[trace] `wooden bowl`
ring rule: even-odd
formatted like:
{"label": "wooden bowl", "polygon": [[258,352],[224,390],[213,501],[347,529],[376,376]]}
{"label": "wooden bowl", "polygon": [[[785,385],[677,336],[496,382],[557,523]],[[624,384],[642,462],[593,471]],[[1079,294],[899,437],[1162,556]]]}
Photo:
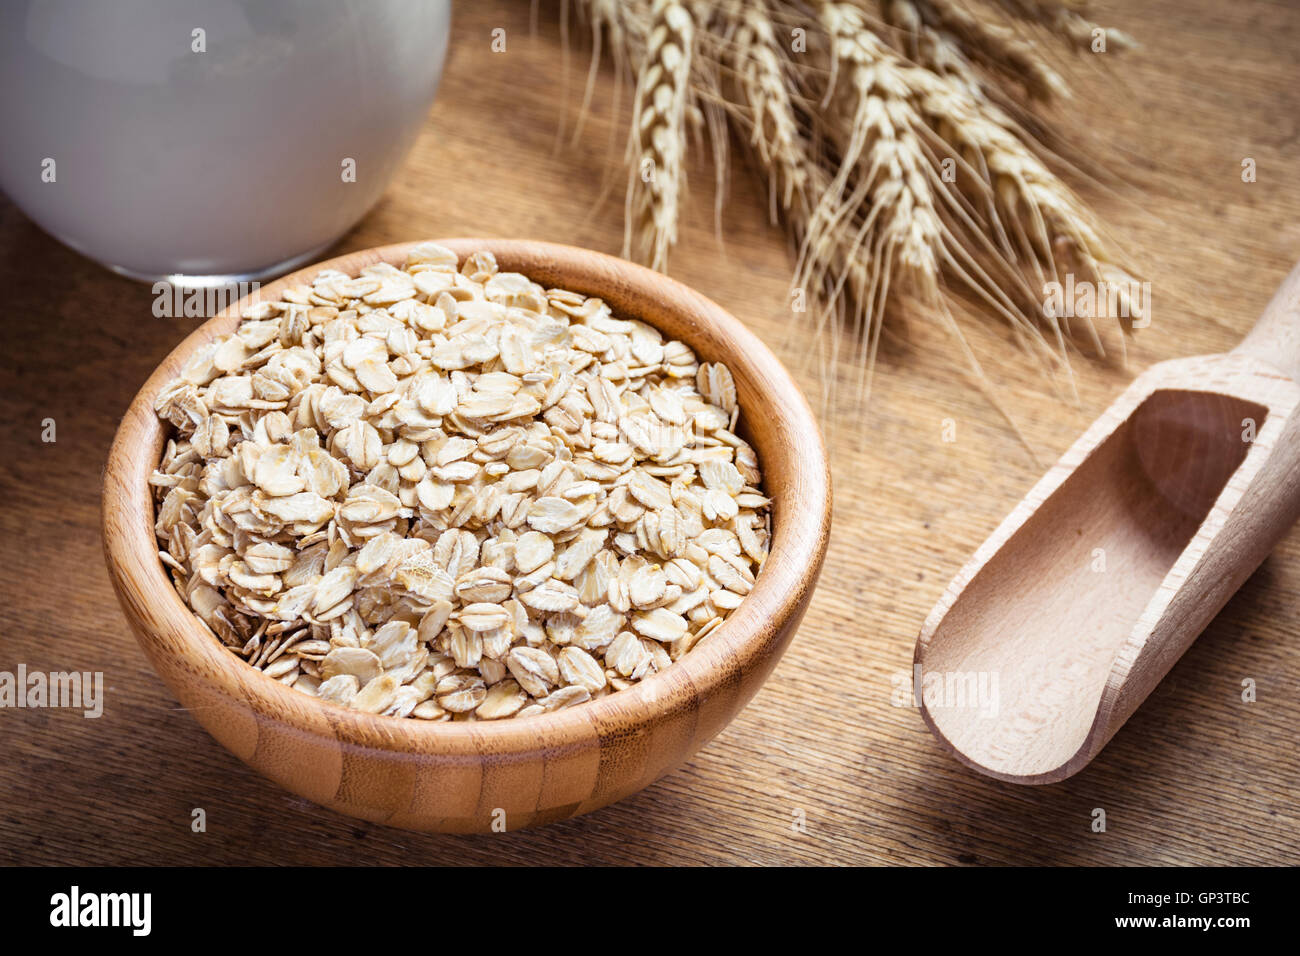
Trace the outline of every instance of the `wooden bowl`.
{"label": "wooden bowl", "polygon": [[[641,319],[691,346],[702,361],[725,361],[735,378],[748,438],[755,447],[774,509],[771,552],[751,592],[718,630],[670,667],[628,689],[575,707],[523,720],[436,723],[361,713],[311,697],[269,678],[222,647],[182,602],[159,558],[148,477],[160,459],[168,428],[154,415],[154,398],[197,348],[237,327],[243,304],[238,302],[201,326],[166,358],[137,395],[122,420],[105,471],[102,514],[106,559],[122,608],[151,663],[182,703],[220,743],[252,767],[296,794],[345,814],[410,829],[447,832],[478,832],[543,824],[600,808],[651,784],[718,733],[756,692],[787,647],[806,609],[824,557],[830,522],[830,478],[818,427],[797,386],[772,353],[736,319],[700,294],[662,275],[616,258],[570,247],[536,242],[464,239],[439,241],[462,256],[483,248],[494,253],[503,271],[521,272],[543,285],[600,296],[620,315]],[[381,260],[401,265],[412,242],[351,253],[294,273],[261,289],[262,298],[272,298],[284,286],[309,282],[323,267],[352,273]]]}

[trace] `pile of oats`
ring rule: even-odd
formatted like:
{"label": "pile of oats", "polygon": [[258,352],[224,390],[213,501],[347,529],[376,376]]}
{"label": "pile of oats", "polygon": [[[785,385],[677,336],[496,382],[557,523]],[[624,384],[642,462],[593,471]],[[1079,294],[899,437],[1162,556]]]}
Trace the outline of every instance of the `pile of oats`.
{"label": "pile of oats", "polygon": [[177,430],[151,480],[158,498],[156,531],[179,594],[227,647],[269,676],[307,693],[370,713],[435,720],[522,717],[570,706],[622,689],[677,660],[716,628],[750,590],[769,547],[770,513],[753,448],[735,434],[739,411],[732,376],[722,364],[699,364],[689,348],[641,322],[616,318],[604,302],[500,272],[490,253],[459,259],[444,247],[426,243],[412,251],[403,269],[375,264],[354,278],[328,269],[307,286],[250,307],[236,333],[201,350],[157,399],[156,411]]}

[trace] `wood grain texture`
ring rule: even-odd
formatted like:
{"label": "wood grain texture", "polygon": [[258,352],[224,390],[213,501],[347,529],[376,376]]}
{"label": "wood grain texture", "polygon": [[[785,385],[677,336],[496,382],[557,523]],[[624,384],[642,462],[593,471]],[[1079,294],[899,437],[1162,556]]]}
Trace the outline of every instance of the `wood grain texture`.
{"label": "wood grain texture", "polygon": [[[789,645],[808,606],[827,546],[831,500],[829,465],[811,411],[794,381],[771,353],[742,323],[696,292],[659,273],[608,255],[556,244],[509,240],[435,238],[463,260],[478,252],[491,253],[502,272],[519,272],[548,287],[601,297],[619,317],[639,320],[690,346],[701,362],[723,362],[733,375],[744,420],[741,433],[754,446],[772,505],[772,544],[753,589],[717,631],[674,665],[617,695],[523,721],[440,723],[379,717],[307,697],[258,672],[222,647],[177,595],[159,558],[151,477],[170,431],[154,412],[158,395],[178,377],[197,351],[238,328],[246,303],[235,302],[198,328],[164,359],[129,406],[115,438],[105,471],[102,508],[105,556],[119,601],[144,651],[178,698],[227,749],[289,790],[350,816],[428,832],[484,833],[550,823],[602,807],[647,786],[716,735],[754,695]],[[304,268],[258,290],[260,301],[276,301],[286,289],[308,284],[325,268],[353,276],[377,262],[403,266],[415,241],[355,252]]]}
{"label": "wood grain texture", "polygon": [[[1142,263],[1152,286],[1152,324],[1129,343],[1130,368],[1076,357],[1077,404],[1019,351],[1001,323],[977,312],[958,319],[1042,464],[1035,463],[967,380],[944,331],[924,314],[895,311],[879,363],[867,426],[847,398],[822,412],[835,482],[835,525],[824,571],[799,636],[750,706],[684,766],[638,794],[590,815],[536,830],[478,837],[422,836],[329,813],[265,780],[219,746],[172,697],[128,635],[103,566],[97,528],[101,472],[118,419],[154,367],[198,323],[152,318],[150,290],[107,273],[49,239],[6,204],[0,207],[4,445],[1,460],[0,667],[104,670],[108,702],[98,721],[60,710],[0,711],[0,860],[113,863],[1078,863],[1300,863],[1300,747],[1300,533],[1290,532],[1089,768],[1062,783],[1027,789],[984,778],[957,763],[931,736],[906,694],[914,642],[924,618],[967,557],[1139,370],[1160,360],[1227,351],[1238,343],[1300,252],[1300,9],[1266,0],[1095,2],[1096,16],[1139,37],[1145,46],[1115,61],[1067,60],[1077,94],[1056,116],[1085,150],[1135,183],[1117,190],[1085,189],[1087,198]],[[527,3],[460,4],[445,82],[413,154],[375,210],[334,250],[340,253],[424,235],[528,236],[616,253],[621,248],[623,108],[611,153],[612,77],[601,75],[583,148],[554,150],[563,83],[557,30],[529,37]],[[795,371],[810,398],[822,394],[823,362],[791,328],[787,243],[768,223],[765,191],[737,166],[716,239],[707,162],[689,166],[694,198],[670,272],[743,320]],[[576,108],[586,58],[576,50],[566,94]],[[491,53],[492,28],[508,30],[508,53]],[[58,443],[40,442],[42,419],[57,421]],[[1241,182],[1242,158],[1257,160],[1258,182]],[[191,832],[191,810],[207,810],[207,833]],[[1089,830],[1096,807],[1107,811],[1107,832]],[[1256,682],[1258,701],[1242,703],[1242,680]],[[852,368],[829,369],[851,395]]]}

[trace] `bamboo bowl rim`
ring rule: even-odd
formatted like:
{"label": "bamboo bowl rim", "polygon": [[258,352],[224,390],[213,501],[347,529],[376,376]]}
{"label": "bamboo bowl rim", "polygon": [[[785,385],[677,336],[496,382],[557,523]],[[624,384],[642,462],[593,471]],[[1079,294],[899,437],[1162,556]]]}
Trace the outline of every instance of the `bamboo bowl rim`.
{"label": "bamboo bowl rim", "polygon": [[[606,697],[523,720],[436,722],[363,713],[307,695],[266,676],[223,647],[180,598],[158,555],[153,500],[147,479],[158,463],[170,429],[154,413],[154,398],[197,348],[237,328],[245,300],[231,304],[184,339],[153,372],[124,414],[106,464],[102,501],[103,545],[115,587],[139,640],[150,657],[179,658],[189,676],[246,705],[256,714],[311,735],[328,735],[347,745],[407,754],[466,758],[554,749],[615,732],[626,732],[668,713],[690,708],[680,690],[689,688],[700,702],[732,684],[735,673],[757,666],[782,628],[807,602],[824,556],[831,517],[829,464],[817,424],[797,384],[773,354],[742,323],[703,295],[664,275],[615,257],[570,246],[524,240],[438,239],[461,257],[480,249],[494,253],[502,271],[521,272],[543,285],[602,297],[619,316],[638,318],[691,346],[701,361],[725,360],[737,384],[742,423],[748,420],[767,495],[773,500],[773,530],[769,554],[751,592],[713,634],[663,671]],[[400,265],[419,240],[366,249],[313,264],[262,287],[257,293],[265,299],[287,286],[305,283],[326,267],[354,274],[367,265],[385,261]],[[751,428],[757,415],[765,416],[763,430]]]}

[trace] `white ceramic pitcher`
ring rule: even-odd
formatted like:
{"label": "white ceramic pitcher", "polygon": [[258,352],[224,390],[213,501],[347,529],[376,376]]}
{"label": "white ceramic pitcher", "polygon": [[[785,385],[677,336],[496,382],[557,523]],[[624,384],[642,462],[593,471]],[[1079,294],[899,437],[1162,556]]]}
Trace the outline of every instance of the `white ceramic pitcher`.
{"label": "white ceramic pitcher", "polygon": [[121,273],[145,280],[179,275],[227,282],[274,274],[311,259],[354,224],[374,203],[412,145],[435,93],[446,55],[450,0],[6,0],[0,4],[0,187],[30,218],[64,243]]}

